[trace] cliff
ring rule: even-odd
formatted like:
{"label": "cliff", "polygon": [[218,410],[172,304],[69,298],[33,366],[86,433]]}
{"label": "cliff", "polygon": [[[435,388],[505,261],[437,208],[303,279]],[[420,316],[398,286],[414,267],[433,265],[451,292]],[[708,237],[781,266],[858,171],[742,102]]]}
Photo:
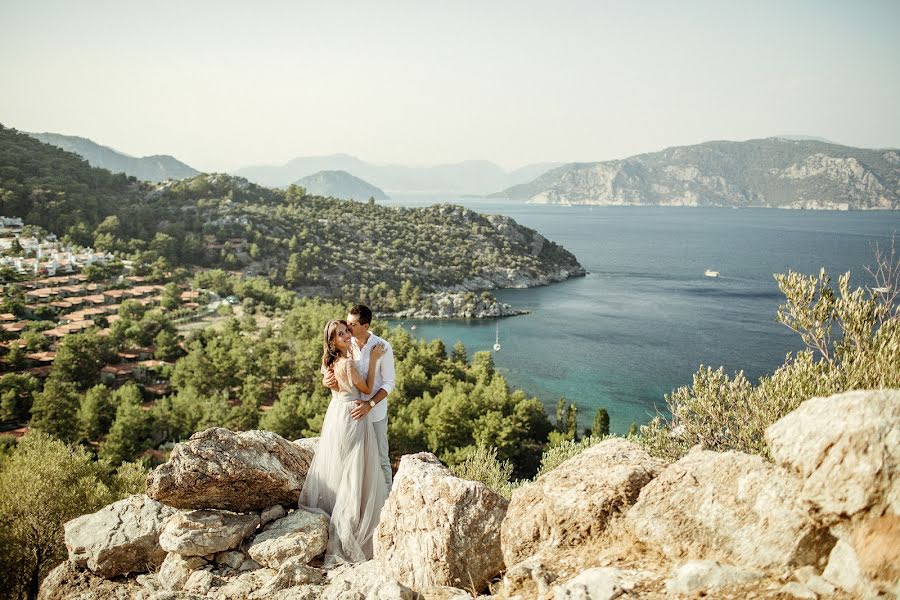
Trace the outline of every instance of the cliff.
{"label": "cliff", "polygon": [[529,183],[511,187],[495,195],[534,203],[559,204],[759,207],[796,209],[864,210],[900,208],[900,151],[894,149],[878,150],[861,149],[813,140],[795,140],[769,138],[742,142],[719,141],[674,148],[613,161],[568,164],[548,172]]}
{"label": "cliff", "polygon": [[39,595],[44,600],[78,597],[252,599],[469,599],[486,590],[495,598],[585,599],[658,598],[699,595],[711,598],[892,598],[900,592],[900,443],[900,390],[882,390],[811,399],[767,429],[766,440],[775,464],[751,454],[695,450],[671,465],[652,457],[631,440],[611,437],[515,490],[510,502],[478,482],[459,479],[428,453],[403,456],[377,530],[374,560],[325,572],[318,566],[328,533],[327,518],[294,507],[316,445],[311,440],[288,442],[269,432],[203,431],[173,450],[170,460],[148,476],[147,496],[134,495],[64,525],[69,558],[45,579]]}

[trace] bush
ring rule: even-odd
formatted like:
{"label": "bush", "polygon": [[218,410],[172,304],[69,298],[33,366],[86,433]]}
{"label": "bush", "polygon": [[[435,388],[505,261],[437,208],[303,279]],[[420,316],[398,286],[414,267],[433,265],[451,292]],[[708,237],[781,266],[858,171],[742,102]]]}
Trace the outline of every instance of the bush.
{"label": "bush", "polygon": [[480,482],[508,500],[511,499],[512,491],[519,484],[509,482],[513,471],[513,465],[508,459],[501,462],[497,458],[497,449],[492,447],[478,446],[473,448],[470,452],[461,462],[450,466],[450,470],[459,478]]}
{"label": "bush", "polygon": [[143,479],[146,474],[139,465],[127,464],[114,471],[106,461],[94,461],[90,454],[80,447],[69,446],[45,433],[33,431],[20,438],[15,449],[0,462],[0,588],[12,598],[23,597],[31,599],[36,597],[40,580],[58,563],[67,557],[63,537],[63,524],[73,518],[96,510],[129,494],[143,492]]}
{"label": "bush", "polygon": [[808,398],[835,394],[846,390],[900,387],[900,289],[900,262],[893,251],[887,256],[876,249],[875,286],[850,290],[850,272],[839,278],[836,291],[824,269],[816,277],[792,273],[774,275],[787,302],[778,308],[777,320],[800,335],[806,347],[794,355],[788,354],[783,365],[771,375],[762,377],[755,387],[740,371],[730,378],[724,371],[702,367],[694,376],[692,385],[680,388],[665,398],[672,418],[658,416],[641,430],[641,441],[651,454],[672,461],[684,456],[693,445],[717,451],[737,450],[770,458],[764,436],[767,427],[792,411]]}
{"label": "bush", "polygon": [[608,436],[604,437],[591,435],[576,441],[571,439],[561,441],[558,443],[547,448],[544,452],[542,456],[539,469],[535,477],[535,479],[559,466],[561,463],[606,439],[614,436]]}

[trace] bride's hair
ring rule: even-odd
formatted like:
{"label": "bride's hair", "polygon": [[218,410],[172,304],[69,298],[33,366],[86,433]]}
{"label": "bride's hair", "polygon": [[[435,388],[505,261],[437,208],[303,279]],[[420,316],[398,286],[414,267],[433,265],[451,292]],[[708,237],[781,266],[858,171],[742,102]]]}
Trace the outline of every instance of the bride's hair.
{"label": "bride's hair", "polygon": [[341,355],[339,351],[334,344],[334,338],[339,324],[347,325],[346,320],[331,320],[325,325],[324,332],[322,364],[323,368],[330,369]]}

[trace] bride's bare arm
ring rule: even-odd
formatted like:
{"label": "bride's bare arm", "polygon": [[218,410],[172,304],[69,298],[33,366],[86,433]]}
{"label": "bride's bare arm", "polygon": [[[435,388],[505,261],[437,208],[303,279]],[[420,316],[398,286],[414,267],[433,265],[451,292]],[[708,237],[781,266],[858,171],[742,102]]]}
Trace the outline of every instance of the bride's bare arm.
{"label": "bride's bare arm", "polygon": [[370,352],[369,367],[366,380],[363,378],[355,367],[351,367],[351,371],[354,385],[364,394],[370,393],[374,384],[376,362],[385,352],[385,348],[383,344],[379,343],[374,346]]}

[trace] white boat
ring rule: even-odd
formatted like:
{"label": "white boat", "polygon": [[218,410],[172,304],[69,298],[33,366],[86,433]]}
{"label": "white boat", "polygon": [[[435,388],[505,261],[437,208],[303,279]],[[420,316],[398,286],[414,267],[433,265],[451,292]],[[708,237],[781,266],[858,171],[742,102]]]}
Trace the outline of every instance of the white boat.
{"label": "white boat", "polygon": [[411,325],[410,328],[412,330],[416,330],[417,328],[417,326],[415,325]]}
{"label": "white boat", "polygon": [[496,334],[495,343],[493,347],[494,352],[502,350],[501,349],[501,345],[499,341],[499,323],[498,321],[496,328]]}
{"label": "white boat", "polygon": [[714,278],[719,277],[719,272],[714,270],[708,269],[706,269],[704,273],[706,277],[712,277]]}

